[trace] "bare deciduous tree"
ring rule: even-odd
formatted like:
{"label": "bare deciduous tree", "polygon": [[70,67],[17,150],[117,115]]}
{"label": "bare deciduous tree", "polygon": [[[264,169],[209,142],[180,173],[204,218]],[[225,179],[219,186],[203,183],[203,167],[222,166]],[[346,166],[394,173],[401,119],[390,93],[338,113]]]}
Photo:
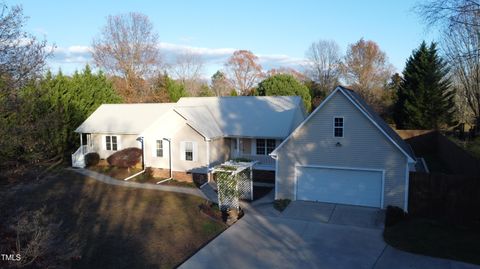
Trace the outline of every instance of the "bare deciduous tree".
{"label": "bare deciduous tree", "polygon": [[201,79],[204,72],[204,61],[201,55],[194,53],[190,51],[185,52],[177,55],[174,63],[171,69],[174,76],[183,83],[188,93],[193,96],[196,96],[199,91],[202,84]]}
{"label": "bare deciduous tree", "polygon": [[249,95],[252,89],[259,81],[263,76],[262,68],[258,61],[258,57],[251,52],[247,50],[236,50],[233,54],[228,60],[225,66],[228,77],[238,94],[243,95]]}
{"label": "bare deciduous tree", "polygon": [[269,70],[268,69],[267,76],[273,76],[279,74],[286,74],[291,75],[297,80],[301,82],[304,82],[308,80],[307,76],[306,76],[300,72],[292,68],[288,67],[281,67],[277,68],[273,68]]}
{"label": "bare deciduous tree", "polygon": [[480,129],[480,25],[480,1],[474,0],[432,0],[419,5],[419,12],[429,26],[439,26],[442,35],[442,40],[441,45],[450,64],[451,68],[453,83],[456,89],[456,104],[458,109],[461,122],[470,122],[474,121],[477,128],[477,133]]}
{"label": "bare deciduous tree", "polygon": [[125,82],[125,89],[129,94],[134,96],[139,95],[140,97],[145,95],[148,88],[144,86],[144,80],[151,77],[157,71],[161,64],[160,55],[158,44],[158,35],[154,32],[153,25],[147,16],[139,13],[130,13],[114,16],[108,16],[107,23],[98,37],[93,40],[93,49],[92,54],[96,65],[104,69],[109,75],[123,78]]}
{"label": "bare deciduous tree", "polygon": [[480,1],[476,0],[431,0],[422,2],[417,5],[417,12],[429,26],[439,25],[443,29],[453,27],[454,25],[475,26],[480,26],[480,22],[478,19],[474,20],[464,20],[467,18],[472,18],[480,16],[479,12],[480,10]]}
{"label": "bare deciduous tree", "polygon": [[40,75],[44,69],[46,62],[46,58],[52,53],[47,50],[47,44],[45,40],[39,41],[32,35],[23,31],[23,27],[27,19],[23,14],[23,9],[19,6],[8,7],[4,4],[0,3],[0,78],[2,82],[0,93],[0,97],[6,95],[7,93],[14,94],[14,89],[18,89],[22,87],[28,82]]}
{"label": "bare deciduous tree", "polygon": [[449,60],[454,85],[457,89],[456,101],[459,108],[469,108],[466,110],[459,109],[465,113],[459,114],[461,122],[470,122],[472,117],[475,121],[478,127],[480,124],[480,50],[479,52],[480,41],[478,38],[480,34],[480,26],[465,26],[457,25],[444,34],[444,38],[442,44],[446,56]]}
{"label": "bare deciduous tree", "polygon": [[380,99],[384,89],[386,86],[393,72],[393,66],[388,62],[386,54],[382,51],[376,43],[372,41],[366,41],[362,38],[357,42],[349,46],[342,69],[343,69],[343,76],[346,82],[353,88],[369,103],[374,106]]}
{"label": "bare deciduous tree", "polygon": [[306,53],[307,62],[306,67],[306,74],[314,81],[315,81],[319,88],[325,92],[331,91],[338,83],[341,72],[341,58],[340,49],[337,43],[332,40],[320,40],[311,44]]}

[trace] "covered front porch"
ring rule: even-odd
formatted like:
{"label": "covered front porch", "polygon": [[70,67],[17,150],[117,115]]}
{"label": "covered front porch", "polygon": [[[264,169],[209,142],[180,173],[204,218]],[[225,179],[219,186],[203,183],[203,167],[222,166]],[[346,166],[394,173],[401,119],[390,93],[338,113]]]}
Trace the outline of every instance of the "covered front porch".
{"label": "covered front porch", "polygon": [[280,144],[281,140],[277,139],[261,138],[248,138],[236,137],[234,138],[230,138],[230,159],[234,160],[247,161],[256,161],[256,164],[254,165],[254,169],[258,170],[275,171],[275,161],[269,154]]}

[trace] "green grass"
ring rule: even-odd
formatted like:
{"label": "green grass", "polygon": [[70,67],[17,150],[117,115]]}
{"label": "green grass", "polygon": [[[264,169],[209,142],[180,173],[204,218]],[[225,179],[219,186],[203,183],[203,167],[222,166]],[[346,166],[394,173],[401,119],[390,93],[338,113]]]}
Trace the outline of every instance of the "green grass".
{"label": "green grass", "polygon": [[61,230],[57,237],[63,241],[73,241],[81,258],[77,261],[71,262],[67,256],[70,268],[171,268],[178,265],[226,228],[225,224],[213,220],[199,211],[199,205],[206,201],[196,196],[151,190],[127,188],[109,185],[66,171],[59,175],[44,181],[31,184],[22,188],[0,189],[0,206],[2,213],[0,220],[0,227],[6,227],[15,217],[17,208],[34,210],[46,205],[46,210],[53,220],[62,222]]}
{"label": "green grass", "polygon": [[424,255],[455,260],[461,261],[469,263],[480,264],[480,228],[477,224],[469,227],[464,227],[447,224],[433,220],[421,219],[410,219],[394,226],[385,228],[384,235],[385,241],[390,245],[396,248],[406,251]]}
{"label": "green grass", "polygon": [[132,175],[141,171],[141,169],[139,168],[131,168],[129,169],[125,168],[121,168],[110,166],[92,166],[87,168],[89,169],[96,172],[104,174],[117,179],[122,180]]}
{"label": "green grass", "polygon": [[[127,168],[120,168],[108,166],[94,166],[87,169],[104,174],[120,180],[122,180],[132,175],[141,171],[141,169],[137,168],[131,168],[129,172]],[[159,178],[153,177],[145,173],[143,173],[129,180],[133,182],[144,183],[155,184],[165,178]],[[175,186],[183,187],[196,188],[195,183],[191,182],[180,181],[173,179],[162,183],[162,185]]]}
{"label": "green grass", "polygon": [[281,212],[288,206],[291,201],[292,200],[286,199],[278,199],[280,200],[275,200],[273,205],[275,209]]}

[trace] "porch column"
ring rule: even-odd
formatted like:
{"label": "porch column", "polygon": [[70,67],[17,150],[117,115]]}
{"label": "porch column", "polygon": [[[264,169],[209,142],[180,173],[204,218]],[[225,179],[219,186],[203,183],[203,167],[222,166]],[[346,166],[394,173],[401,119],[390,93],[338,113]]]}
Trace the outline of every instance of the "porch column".
{"label": "porch column", "polygon": [[82,134],[81,132],[80,135],[80,146],[82,155],[84,155],[83,141]]}
{"label": "porch column", "polygon": [[240,150],[240,140],[237,136],[236,141],[236,156],[237,158],[241,156],[239,154]]}

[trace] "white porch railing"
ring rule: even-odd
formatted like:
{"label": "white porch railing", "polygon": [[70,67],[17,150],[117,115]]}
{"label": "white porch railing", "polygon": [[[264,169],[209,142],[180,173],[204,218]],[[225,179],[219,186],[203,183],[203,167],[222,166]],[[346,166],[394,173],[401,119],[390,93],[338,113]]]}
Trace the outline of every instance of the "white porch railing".
{"label": "white porch railing", "polygon": [[254,155],[240,154],[236,156],[232,156],[232,159],[239,158],[243,158],[248,159],[252,161],[256,161],[260,162],[258,164],[260,165],[271,166],[269,165],[274,166],[275,164],[275,160],[271,157],[268,155]]}
{"label": "white porch railing", "polygon": [[85,157],[84,159],[85,154],[92,152],[92,148],[90,146],[86,145],[82,145],[77,149],[75,153],[72,154],[72,167],[80,168],[84,168],[86,166],[85,161]]}

